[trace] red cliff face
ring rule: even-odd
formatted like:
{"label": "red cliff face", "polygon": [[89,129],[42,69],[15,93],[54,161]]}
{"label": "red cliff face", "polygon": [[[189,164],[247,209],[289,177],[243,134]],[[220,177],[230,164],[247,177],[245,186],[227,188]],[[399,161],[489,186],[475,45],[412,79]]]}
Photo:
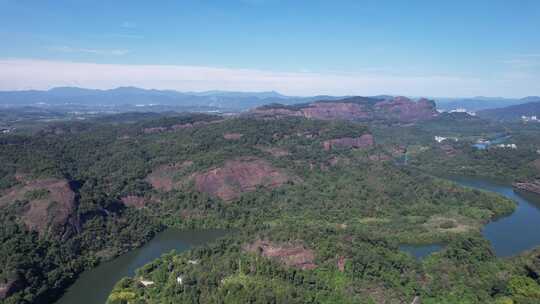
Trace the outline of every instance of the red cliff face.
{"label": "red cliff face", "polygon": [[285,173],[271,166],[270,164],[263,160],[252,158],[241,159],[226,161],[222,167],[216,168],[203,173],[197,173],[192,176],[197,190],[222,199],[228,201],[237,198],[244,192],[254,191],[259,187],[264,187],[270,189],[277,188],[291,179]]}
{"label": "red cliff face", "polygon": [[231,140],[238,140],[242,138],[243,136],[243,134],[239,133],[226,133],[223,135],[224,139]]}
{"label": "red cliff face", "polygon": [[365,148],[373,146],[374,142],[372,134],[365,134],[359,137],[353,138],[348,137],[329,140],[323,142],[323,146],[326,151],[337,148]]}
{"label": "red cliff face", "polygon": [[155,189],[167,192],[170,191],[179,186],[179,183],[175,181],[175,175],[184,171],[194,163],[191,161],[185,161],[181,163],[164,165],[163,165],[156,168],[147,176],[146,181],[150,183]]}
{"label": "red cliff face", "polygon": [[381,118],[394,119],[403,122],[411,122],[429,119],[437,115],[434,102],[424,98],[421,99],[416,102],[406,97],[399,96],[387,101],[382,102],[375,104],[375,111]]}
{"label": "red cliff face", "polygon": [[515,188],[531,192],[538,194],[540,194],[540,179],[536,179],[536,180],[527,181],[519,182],[515,182],[513,185]]}
{"label": "red cliff face", "polygon": [[0,206],[18,201],[27,201],[22,210],[20,216],[26,227],[30,230],[36,231],[42,236],[48,232],[62,235],[78,224],[74,216],[76,208],[75,194],[70,187],[68,181],[64,180],[51,178],[31,181],[25,181],[24,185],[17,185],[8,190],[0,199]]}
{"label": "red cliff face", "polygon": [[329,103],[314,103],[307,107],[301,110],[302,115],[307,118],[313,118],[327,120],[340,119],[345,120],[349,120],[364,119],[369,117],[369,113],[368,113],[363,105],[352,103],[335,102]]}
{"label": "red cliff face", "polygon": [[308,118],[327,120],[356,120],[360,121],[379,120],[388,120],[406,123],[429,119],[437,115],[434,102],[430,100],[423,98],[416,102],[408,98],[400,96],[386,100],[361,97],[353,97],[331,102],[326,101],[322,102],[315,102],[302,107],[293,107],[281,106],[263,107],[252,110],[251,114],[267,117],[300,116]]}

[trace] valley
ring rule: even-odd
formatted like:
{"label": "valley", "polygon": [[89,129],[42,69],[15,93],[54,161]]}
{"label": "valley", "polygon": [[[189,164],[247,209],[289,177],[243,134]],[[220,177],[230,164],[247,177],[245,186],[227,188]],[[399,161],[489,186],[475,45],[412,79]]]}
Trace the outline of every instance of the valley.
{"label": "valley", "polygon": [[[271,105],[229,117],[199,113],[107,116],[86,121],[50,123],[32,133],[1,134],[1,177],[2,259],[8,261],[0,276],[4,303],[66,303],[87,291],[82,287],[98,279],[92,275],[144,251],[144,262],[137,262],[126,271],[112,270],[126,276],[113,286],[104,286],[98,294],[107,293],[108,303],[192,302],[213,303],[271,302],[286,303],[409,303],[416,297],[424,303],[455,303],[459,298],[467,303],[501,302],[530,303],[536,299],[538,244],[533,231],[536,224],[534,199],[513,192],[508,185],[525,182],[534,183],[540,176],[537,166],[540,132],[535,125],[490,121],[460,113],[436,113],[434,102],[394,98],[389,100],[358,97],[291,106]],[[192,241],[163,246],[158,241],[169,229],[233,229],[217,240],[203,237],[192,242],[203,246],[188,249]],[[503,133],[510,135],[505,142],[516,144],[517,149],[472,147],[477,140]],[[400,249],[405,244],[413,246],[441,244],[420,260]],[[477,186],[475,181],[490,177],[508,186]],[[470,182],[453,181],[435,176],[452,175],[474,179]],[[512,283],[523,280],[532,289],[523,291]],[[435,136],[458,139],[436,142]]]}

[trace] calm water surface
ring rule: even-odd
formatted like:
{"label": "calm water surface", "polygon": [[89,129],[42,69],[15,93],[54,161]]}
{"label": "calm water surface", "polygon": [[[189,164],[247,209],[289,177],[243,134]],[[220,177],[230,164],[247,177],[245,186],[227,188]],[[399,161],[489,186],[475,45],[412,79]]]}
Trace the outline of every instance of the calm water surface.
{"label": "calm water surface", "polygon": [[464,186],[494,192],[500,194],[518,203],[518,205],[514,213],[506,217],[501,218],[486,225],[483,230],[484,237],[490,241],[497,255],[503,257],[512,256],[540,245],[540,196],[523,192],[515,192],[511,186],[499,184],[494,182],[469,178],[456,178],[452,180]]}
{"label": "calm water surface", "polygon": [[[540,245],[540,196],[534,194],[523,192],[515,192],[511,186],[490,181],[472,178],[458,177],[453,177],[449,179],[463,186],[480,190],[494,192],[504,196],[518,203],[516,210],[510,215],[491,222],[484,227],[482,232],[485,238],[490,241],[497,256],[502,257],[512,256]],[[439,245],[431,244],[433,245],[417,246],[402,245],[400,248],[405,251],[420,259],[443,248]]]}
{"label": "calm water surface", "polygon": [[115,284],[122,278],[128,276],[134,276],[135,270],[152,261],[164,254],[174,249],[178,252],[187,250],[195,246],[199,246],[214,240],[227,234],[227,231],[223,230],[185,231],[170,228],[159,234],[144,246],[112,260],[101,264],[96,268],[83,272],[76,281],[55,304],[101,304],[105,303],[107,298]]}
{"label": "calm water surface", "polygon": [[[143,247],[132,251],[113,260],[102,264],[95,268],[84,272],[56,304],[100,304],[104,303],[113,287],[121,278],[134,275],[135,270],[168,252],[174,249],[179,252],[207,243],[227,234],[226,230],[184,231],[173,229],[168,229],[158,235]],[[540,245],[540,196],[523,193],[516,193],[511,186],[488,181],[470,178],[454,178],[450,179],[463,186],[498,193],[518,203],[517,209],[510,215],[497,220],[486,225],[483,230],[484,237],[490,241],[497,255],[502,257],[511,256]],[[442,249],[442,245],[433,244],[424,246],[401,245],[401,249],[420,259],[434,252]]]}

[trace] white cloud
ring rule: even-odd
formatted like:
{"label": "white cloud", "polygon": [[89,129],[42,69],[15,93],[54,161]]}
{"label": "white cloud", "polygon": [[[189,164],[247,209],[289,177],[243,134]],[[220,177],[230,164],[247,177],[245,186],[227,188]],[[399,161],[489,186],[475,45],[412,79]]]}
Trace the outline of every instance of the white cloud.
{"label": "white cloud", "polygon": [[75,48],[67,46],[58,46],[54,47],[49,47],[48,49],[52,51],[58,52],[69,53],[83,53],[101,55],[109,55],[120,56],[125,55],[130,52],[128,51],[130,50],[118,49],[109,49],[111,50],[99,49],[77,48]]}
{"label": "white cloud", "polygon": [[0,90],[31,89],[46,89],[57,86],[75,86],[104,89],[122,86],[136,86],[144,88],[169,89],[184,91],[225,90],[253,91],[276,90],[289,95],[314,95],[318,94],[349,95],[401,94],[415,96],[475,96],[479,95],[500,96],[516,96],[535,95],[540,93],[540,82],[538,78],[528,75],[518,77],[512,76],[496,78],[468,78],[439,75],[426,75],[422,76],[385,74],[381,72],[341,73],[336,72],[326,73],[304,72],[278,72],[250,69],[239,69],[197,66],[163,65],[138,65],[104,64],[26,59],[0,59]]}

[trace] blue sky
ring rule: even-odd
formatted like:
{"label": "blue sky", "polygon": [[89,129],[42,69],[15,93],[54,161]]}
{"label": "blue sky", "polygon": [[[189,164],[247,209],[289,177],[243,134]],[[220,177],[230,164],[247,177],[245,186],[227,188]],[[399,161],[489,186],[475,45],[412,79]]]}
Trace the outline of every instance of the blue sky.
{"label": "blue sky", "polygon": [[540,1],[358,1],[281,1],[277,0],[181,1],[66,1],[0,0],[0,89],[45,88],[62,85],[105,88],[124,85],[185,90],[228,89],[233,90],[276,90],[295,95],[330,94],[396,94],[436,96],[513,96],[540,95]]}

